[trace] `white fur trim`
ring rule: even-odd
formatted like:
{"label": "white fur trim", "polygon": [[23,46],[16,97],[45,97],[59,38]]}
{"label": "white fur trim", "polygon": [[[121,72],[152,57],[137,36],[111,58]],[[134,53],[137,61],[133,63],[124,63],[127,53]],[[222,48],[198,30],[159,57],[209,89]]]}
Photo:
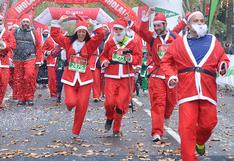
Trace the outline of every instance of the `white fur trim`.
{"label": "white fur trim", "polygon": [[42,65],[43,63],[43,61],[39,62],[34,63],[37,65]]}
{"label": "white fur trim", "polygon": [[224,75],[222,75],[220,74],[221,72],[221,68],[224,63],[225,69],[225,71],[226,71],[227,71],[227,63],[224,61],[223,60],[220,64],[219,69],[219,71],[218,71],[220,75],[223,76],[226,74],[226,72],[225,73]]}
{"label": "white fur trim", "polygon": [[2,50],[6,49],[6,44],[3,40],[2,42],[1,40],[3,47],[0,48],[0,50]]}
{"label": "white fur trim", "polygon": [[75,34],[78,30],[83,29],[87,31],[88,33],[88,28],[85,26],[81,26],[77,27],[74,31]]}
{"label": "white fur trim", "polygon": [[1,65],[0,63],[0,68],[9,68],[9,65]]}
{"label": "white fur trim", "polygon": [[157,24],[166,23],[165,21],[153,21],[153,24]]}
{"label": "white fur trim", "polygon": [[1,39],[6,29],[4,28],[6,27],[4,27],[0,35],[0,37]]}
{"label": "white fur trim", "polygon": [[206,100],[215,105],[217,105],[217,102],[214,100],[208,97],[201,95],[197,95],[195,96],[187,97],[179,100],[178,103],[178,105],[188,102],[198,100]]}
{"label": "white fur trim", "polygon": [[173,79],[175,79],[177,82],[178,84],[178,77],[176,76],[171,76],[168,81],[168,87],[171,89],[175,87],[177,85],[173,86],[170,86],[169,82]]}
{"label": "white fur trim", "polygon": [[124,29],[127,28],[123,26],[118,24],[114,24],[113,27]]}
{"label": "white fur trim", "polygon": [[93,83],[93,79],[88,80],[84,82],[83,83],[80,79],[80,75],[79,72],[76,72],[75,75],[73,82],[68,81],[63,79],[61,79],[61,82],[71,86],[75,86],[75,85],[77,81],[77,79],[80,85],[81,86],[86,85],[92,83]]}
{"label": "white fur trim", "polygon": [[161,75],[153,74],[149,75],[154,78],[165,79],[166,77]]}
{"label": "white fur trim", "polygon": [[47,64],[47,67],[55,67],[55,64]]}
{"label": "white fur trim", "polygon": [[182,20],[186,25],[188,21],[184,18]]}
{"label": "white fur trim", "polygon": [[124,74],[120,75],[120,74],[118,75],[114,75],[104,74],[104,77],[109,78],[119,79],[123,78],[134,77],[135,76],[134,73],[129,73],[131,74]]}
{"label": "white fur trim", "polygon": [[29,18],[25,18],[21,20],[21,22],[26,21],[30,22],[30,19]]}
{"label": "white fur trim", "polygon": [[189,22],[192,17],[197,14],[199,14],[203,16],[204,16],[202,12],[198,11],[194,11],[196,12],[191,13],[187,19],[187,22]]}

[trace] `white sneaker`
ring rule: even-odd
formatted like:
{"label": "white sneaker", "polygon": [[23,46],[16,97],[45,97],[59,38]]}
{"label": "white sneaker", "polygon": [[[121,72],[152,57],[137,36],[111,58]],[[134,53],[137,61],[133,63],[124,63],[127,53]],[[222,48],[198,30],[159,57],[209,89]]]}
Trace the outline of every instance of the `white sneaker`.
{"label": "white sneaker", "polygon": [[153,136],[152,141],[155,142],[161,141],[161,139],[160,135],[156,134],[154,135]]}
{"label": "white sneaker", "polygon": [[170,126],[170,118],[166,118],[168,119],[165,119],[164,124],[167,128],[168,127]]}

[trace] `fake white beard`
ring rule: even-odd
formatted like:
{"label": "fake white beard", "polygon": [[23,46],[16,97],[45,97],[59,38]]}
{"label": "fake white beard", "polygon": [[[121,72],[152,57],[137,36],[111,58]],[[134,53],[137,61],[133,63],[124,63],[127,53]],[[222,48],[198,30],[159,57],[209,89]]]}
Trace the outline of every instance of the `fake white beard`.
{"label": "fake white beard", "polygon": [[195,30],[198,36],[198,38],[203,37],[207,34],[207,25],[205,24],[201,25],[195,24],[193,24],[191,25],[194,30],[194,32]]}
{"label": "fake white beard", "polygon": [[117,33],[114,32],[114,37],[116,41],[121,42],[122,42],[126,34],[126,30],[121,31],[123,32]]}

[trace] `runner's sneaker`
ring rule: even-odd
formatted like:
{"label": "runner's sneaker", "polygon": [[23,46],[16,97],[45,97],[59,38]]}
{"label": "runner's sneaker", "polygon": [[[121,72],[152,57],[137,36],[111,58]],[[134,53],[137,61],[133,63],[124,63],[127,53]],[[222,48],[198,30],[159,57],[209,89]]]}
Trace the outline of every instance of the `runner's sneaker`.
{"label": "runner's sneaker", "polygon": [[110,130],[112,126],[113,120],[107,119],[105,125],[105,130],[108,131]]}
{"label": "runner's sneaker", "polygon": [[196,144],[196,150],[199,155],[202,156],[205,154],[205,144],[199,145],[200,144]]}
{"label": "runner's sneaker", "polygon": [[34,105],[33,101],[29,100],[27,102],[28,106],[33,106]]}
{"label": "runner's sneaker", "polygon": [[160,135],[156,134],[154,135],[153,136],[152,140],[153,142],[157,142],[161,141],[161,139]]}
{"label": "runner's sneaker", "polygon": [[113,132],[113,137],[118,138],[122,136],[122,133],[120,132]]}
{"label": "runner's sneaker", "polygon": [[20,106],[26,105],[26,102],[24,101],[18,101],[17,105],[22,105]]}

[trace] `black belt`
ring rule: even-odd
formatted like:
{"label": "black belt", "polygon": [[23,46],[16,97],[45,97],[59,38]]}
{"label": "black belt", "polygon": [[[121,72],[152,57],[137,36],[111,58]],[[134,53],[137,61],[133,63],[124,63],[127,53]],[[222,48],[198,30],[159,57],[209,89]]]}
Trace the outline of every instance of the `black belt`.
{"label": "black belt", "polygon": [[203,69],[200,67],[190,67],[188,68],[182,69],[178,71],[178,73],[182,73],[194,71],[201,73],[204,73],[213,77],[216,78],[216,73],[214,73],[208,70],[204,69]]}
{"label": "black belt", "polygon": [[112,65],[117,64],[122,64],[126,65],[126,63],[122,63],[115,61],[110,61],[111,66]]}

